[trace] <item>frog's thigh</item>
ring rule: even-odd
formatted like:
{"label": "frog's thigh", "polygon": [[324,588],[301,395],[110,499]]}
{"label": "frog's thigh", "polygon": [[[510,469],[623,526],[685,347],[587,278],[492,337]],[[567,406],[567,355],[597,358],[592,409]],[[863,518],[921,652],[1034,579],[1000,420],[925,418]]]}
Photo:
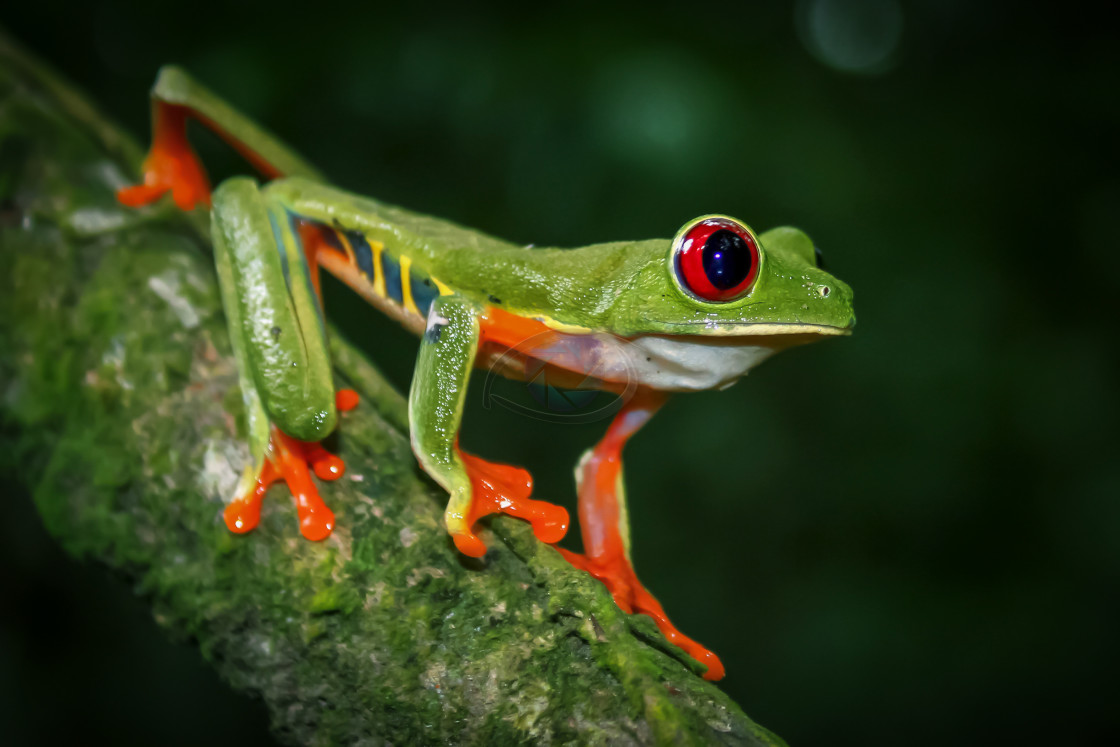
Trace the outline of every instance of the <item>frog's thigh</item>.
{"label": "frog's thigh", "polygon": [[284,210],[263,195],[252,178],[236,178],[225,181],[214,194],[212,233],[223,300],[242,378],[256,392],[269,419],[285,433],[303,441],[318,441],[330,433],[337,420],[329,356],[317,299],[311,286],[306,259]]}
{"label": "frog's thigh", "polygon": [[468,534],[471,499],[471,486],[467,471],[457,448],[457,440],[469,377],[474,364],[479,338],[479,312],[470,303],[457,296],[440,296],[433,301],[421,344],[409,397],[409,416],[412,448],[421,465],[451,496],[445,514],[446,529],[453,535]]}

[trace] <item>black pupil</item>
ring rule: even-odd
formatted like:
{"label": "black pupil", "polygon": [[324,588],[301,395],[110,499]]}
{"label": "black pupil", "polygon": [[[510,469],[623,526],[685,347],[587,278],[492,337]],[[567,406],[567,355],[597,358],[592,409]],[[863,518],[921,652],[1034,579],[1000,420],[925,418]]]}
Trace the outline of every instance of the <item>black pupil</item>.
{"label": "black pupil", "polygon": [[709,281],[719,290],[727,290],[740,284],[746,279],[752,269],[753,257],[745,240],[736,233],[728,229],[721,229],[712,233],[705,243],[702,254],[703,267]]}

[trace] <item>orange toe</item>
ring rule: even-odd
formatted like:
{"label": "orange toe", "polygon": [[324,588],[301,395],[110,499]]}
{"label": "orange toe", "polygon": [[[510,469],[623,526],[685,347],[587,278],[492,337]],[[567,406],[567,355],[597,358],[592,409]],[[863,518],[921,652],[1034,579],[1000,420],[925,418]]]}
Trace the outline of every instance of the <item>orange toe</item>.
{"label": "orange toe", "polygon": [[358,406],[360,399],[359,393],[352,389],[341,389],[336,392],[336,406],[339,410],[344,412],[352,410]]}
{"label": "orange toe", "polygon": [[472,532],[451,535],[458,551],[469,557],[478,558],[482,557],[486,554],[487,550],[485,543]]}
{"label": "orange toe", "polygon": [[301,535],[312,541],[319,541],[328,538],[333,531],[334,519],[334,513],[320,501],[317,508],[300,508],[296,510],[299,515]]}
{"label": "orange toe", "polygon": [[240,534],[246,533],[254,529],[259,523],[261,507],[261,499],[253,493],[246,499],[236,499],[228,504],[224,512],[224,520],[228,528],[232,532]]}
{"label": "orange toe", "polygon": [[141,184],[123,188],[117,191],[116,196],[119,202],[124,205],[129,207],[136,208],[147,205],[157,200],[167,192],[167,188],[163,187],[153,186],[146,184]]}

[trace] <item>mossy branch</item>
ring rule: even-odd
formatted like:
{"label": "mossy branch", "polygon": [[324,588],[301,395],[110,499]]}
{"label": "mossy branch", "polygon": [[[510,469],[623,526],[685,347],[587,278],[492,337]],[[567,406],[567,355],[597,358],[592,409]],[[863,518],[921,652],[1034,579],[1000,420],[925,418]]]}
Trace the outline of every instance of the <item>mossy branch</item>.
{"label": "mossy branch", "polygon": [[164,207],[134,213],[116,205],[114,189],[136,178],[141,149],[70,88],[0,35],[0,407],[3,466],[29,485],[48,531],[74,556],[100,561],[137,582],[161,625],[197,641],[206,657],[231,684],[266,700],[277,736],[290,743],[721,743],[772,745],[782,742],[752,722],[718,688],[698,678],[693,663],[664,641],[649,619],[621,614],[600,583],[569,567],[516,520],[495,519],[487,535],[492,551],[480,562],[459,556],[440,527],[445,496],[418,472],[403,429],[403,400],[359,354],[335,340],[339,378],[364,392],[364,406],[344,417],[335,447],[348,463],[348,476],[324,490],[337,516],[337,531],[321,544],[301,539],[290,502],[273,493],[258,529],[243,537],[226,531],[220,516],[247,455],[237,424],[241,404],[202,221]]}

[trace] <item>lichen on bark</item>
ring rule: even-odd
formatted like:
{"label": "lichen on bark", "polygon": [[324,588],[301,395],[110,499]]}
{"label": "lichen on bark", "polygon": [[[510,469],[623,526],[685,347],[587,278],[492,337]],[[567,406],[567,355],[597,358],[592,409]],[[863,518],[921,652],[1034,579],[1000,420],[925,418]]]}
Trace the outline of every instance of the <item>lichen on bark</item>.
{"label": "lichen on bark", "polygon": [[163,207],[133,213],[117,205],[112,192],[135,178],[140,148],[70,89],[0,35],[0,439],[0,465],[29,486],[47,529],[71,555],[103,563],[137,583],[162,626],[197,641],[204,655],[234,687],[255,693],[267,702],[276,735],[296,744],[466,743],[710,743],[774,745],[782,741],[752,722],[719,688],[697,677],[697,665],[663,640],[650,619],[619,612],[600,583],[573,569],[516,520],[496,518],[485,535],[492,550],[479,562],[459,556],[441,528],[442,491],[419,473],[403,428],[403,401],[361,355],[335,339],[339,380],[365,393],[364,405],[345,416],[332,446],[348,463],[348,475],[324,490],[338,520],[331,538],[315,544],[299,537],[294,510],[278,488],[266,503],[260,527],[245,537],[228,533],[220,517],[245,458],[237,380],[201,219]]}

